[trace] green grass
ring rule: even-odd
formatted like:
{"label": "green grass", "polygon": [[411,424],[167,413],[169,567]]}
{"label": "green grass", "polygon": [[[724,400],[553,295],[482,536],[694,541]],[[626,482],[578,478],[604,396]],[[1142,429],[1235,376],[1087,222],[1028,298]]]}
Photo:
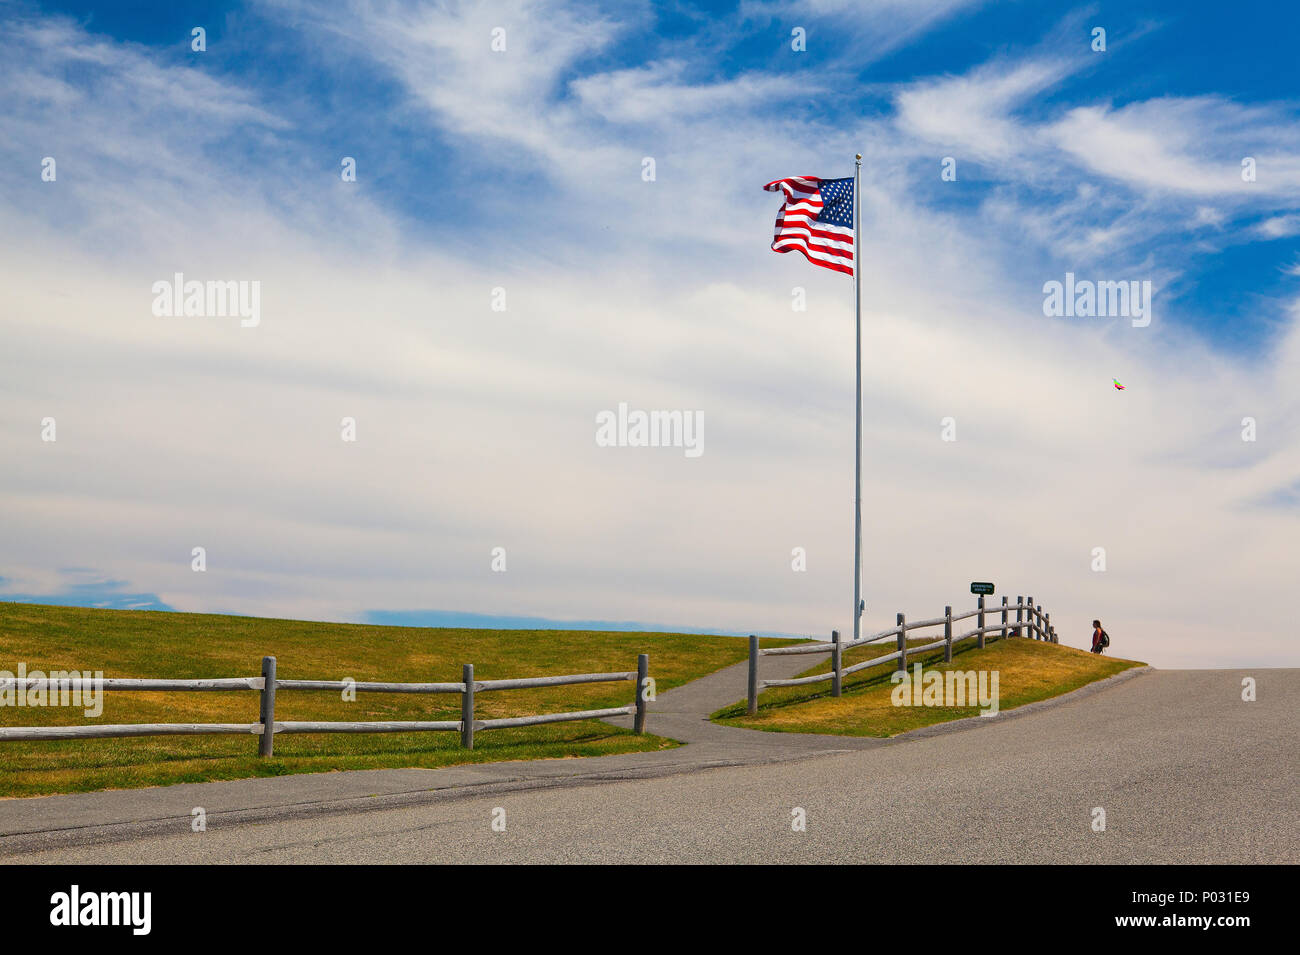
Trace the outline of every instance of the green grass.
{"label": "green grass", "polygon": [[[636,669],[637,653],[647,652],[658,693],[746,658],[747,641],[729,637],[637,632],[517,631],[390,627],[209,615],[42,606],[0,602],[0,669],[14,673],[21,661],[31,670],[102,670],[105,677],[203,678],[259,675],[262,655],[275,655],[279,678],[406,682],[459,682],[462,663],[474,663],[477,680]],[[590,756],[671,748],[675,742],[650,735],[639,736],[597,720],[478,732],[473,752],[460,749],[458,733],[277,735],[274,758],[258,759],[254,735],[23,742],[0,741],[0,798],[350,769],[445,766],[459,763]],[[0,726],[26,726],[164,722],[258,722],[258,692],[108,693],[99,719],[87,719],[81,709],[65,707],[0,708]],[[331,691],[282,691],[276,699],[277,720],[458,720],[460,695],[358,693],[350,704]],[[476,699],[477,719],[621,706],[633,702],[632,682],[482,692]]]}
{"label": "green grass", "polygon": [[[758,714],[746,717],[744,701],[716,711],[711,718],[720,724],[780,732],[887,737],[925,726],[978,715],[979,707],[894,706],[890,678],[897,666],[897,660],[865,669],[845,678],[840,698],[830,696],[830,682],[794,687],[776,687],[760,693]],[[973,638],[954,644],[953,663],[944,665],[942,649],[908,657],[909,670],[918,661],[925,670],[983,670],[999,672],[999,710],[1008,710],[1068,692],[1095,681],[1144,664],[1024,638],[992,641],[979,650]],[[892,653],[897,646],[883,644],[859,648],[845,654],[845,665]],[[829,672],[829,662],[806,670],[802,675]],[[933,641],[928,639],[908,641],[912,647]]]}

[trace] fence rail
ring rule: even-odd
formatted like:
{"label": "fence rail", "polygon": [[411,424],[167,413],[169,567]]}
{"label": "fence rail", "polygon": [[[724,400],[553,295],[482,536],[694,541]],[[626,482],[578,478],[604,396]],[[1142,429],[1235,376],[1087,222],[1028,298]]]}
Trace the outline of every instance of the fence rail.
{"label": "fence rail", "polygon": [[[97,691],[167,692],[184,691],[258,691],[260,698],[258,723],[174,723],[31,727],[0,727],[0,741],[51,740],[182,735],[246,734],[259,737],[259,756],[272,756],[275,735],[315,733],[460,732],[462,747],[473,749],[474,732],[549,723],[632,715],[634,733],[644,733],[649,655],[640,653],[636,670],[493,680],[475,680],[472,664],[463,665],[461,682],[421,683],[361,682],[346,680],[285,680],[276,678],[276,657],[262,657],[262,676],[190,680],[167,679],[5,678],[0,680],[0,690],[26,691],[43,688],[48,693]],[[460,694],[461,720],[420,721],[276,721],[274,715],[277,691],[347,691],[388,693]],[[594,683],[634,681],[636,688],[633,703],[619,707],[481,720],[474,718],[474,702],[476,693]]]}
{"label": "fence rail", "polygon": [[[1004,596],[1001,605],[986,606],[984,596],[979,596],[976,609],[955,615],[949,605],[942,617],[908,623],[903,613],[897,614],[896,626],[855,640],[841,641],[837,630],[832,632],[832,641],[762,649],[756,636],[750,636],[747,715],[756,715],[758,694],[764,688],[807,685],[831,680],[833,697],[841,696],[843,677],[862,670],[896,661],[898,671],[907,670],[907,656],[944,647],[946,662],[951,662],[953,642],[975,637],[979,648],[985,647],[986,635],[998,631],[1001,639],[1024,634],[1037,640],[1060,643],[1049,614],[1044,614],[1032,597],[1017,596],[1014,605]],[[759,656],[778,656],[827,653],[831,655],[832,668],[828,673],[788,679],[759,680],[758,675]],[[842,662],[844,651],[879,641],[891,637],[897,638],[897,651],[845,667]],[[942,626],[943,638],[920,646],[907,647],[907,632]],[[964,633],[953,635],[953,622],[978,617],[978,626]],[[984,618],[989,614],[1000,614],[1000,622],[987,625]],[[1014,610],[1015,620],[1008,618]]]}

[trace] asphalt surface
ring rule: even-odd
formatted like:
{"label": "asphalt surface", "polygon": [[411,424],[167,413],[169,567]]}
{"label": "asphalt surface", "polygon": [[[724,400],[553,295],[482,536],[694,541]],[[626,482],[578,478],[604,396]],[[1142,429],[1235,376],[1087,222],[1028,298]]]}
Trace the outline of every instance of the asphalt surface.
{"label": "asphalt surface", "polygon": [[[447,768],[324,774],[0,802],[0,863],[143,863],[764,862],[1295,863],[1300,861],[1300,752],[1300,670],[1144,671],[1041,704],[888,741],[745,731],[709,725],[700,714],[743,696],[743,664],[664,695],[652,711],[648,729],[693,743],[665,753]],[[190,808],[208,809],[208,831],[190,831]],[[1242,676],[1257,679],[1258,701],[1241,701]],[[806,658],[765,658],[782,669],[808,666]],[[1094,831],[1097,807],[1105,812],[1105,831]],[[791,826],[798,809],[806,819],[805,832]]]}

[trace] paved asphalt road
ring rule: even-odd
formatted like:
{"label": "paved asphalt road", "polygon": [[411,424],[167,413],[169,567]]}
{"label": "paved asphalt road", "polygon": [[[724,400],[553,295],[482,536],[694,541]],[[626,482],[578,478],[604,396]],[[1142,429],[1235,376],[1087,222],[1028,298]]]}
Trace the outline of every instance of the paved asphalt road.
{"label": "paved asphalt road", "polygon": [[[163,863],[687,862],[1300,863],[1300,752],[1300,670],[1147,671],[1033,710],[972,722],[968,729],[888,742],[734,731],[702,722],[698,711],[722,697],[734,700],[739,667],[662,696],[650,729],[697,741],[670,753],[434,770],[390,770],[0,802],[0,862]],[[190,831],[188,806],[209,806],[209,831]],[[1241,679],[1258,679],[1258,701],[1241,701]],[[807,831],[792,831],[792,810],[806,811]],[[1105,810],[1105,832],[1092,831],[1094,806]],[[505,832],[491,827],[495,809],[505,809]],[[322,784],[337,790],[333,802],[321,795]]]}

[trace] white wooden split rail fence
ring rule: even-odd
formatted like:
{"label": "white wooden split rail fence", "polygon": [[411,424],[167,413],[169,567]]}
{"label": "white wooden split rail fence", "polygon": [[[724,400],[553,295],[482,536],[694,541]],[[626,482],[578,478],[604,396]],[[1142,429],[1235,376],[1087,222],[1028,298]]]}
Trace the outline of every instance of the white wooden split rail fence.
{"label": "white wooden split rail fence", "polygon": [[[803,644],[786,647],[759,649],[757,636],[750,636],[747,711],[749,715],[757,714],[757,696],[763,688],[812,684],[829,680],[832,684],[832,696],[840,697],[843,677],[858,671],[896,661],[898,671],[907,671],[907,656],[944,647],[944,662],[951,662],[953,642],[976,636],[979,649],[985,647],[986,635],[998,630],[1002,638],[1023,633],[1035,639],[1059,643],[1049,615],[1031,597],[1017,596],[1015,604],[1010,604],[1007,597],[1003,597],[1001,606],[986,607],[985,598],[980,595],[976,610],[954,615],[949,605],[942,617],[908,623],[903,613],[897,613],[896,627],[852,641],[841,642],[838,631],[833,631],[831,642]],[[832,667],[828,673],[789,679],[758,680],[758,660],[760,656],[823,654],[830,652]],[[898,649],[893,653],[843,667],[843,651],[892,637],[896,637]],[[907,647],[907,632],[943,626],[943,638],[921,646]],[[953,634],[954,622],[978,616],[978,627],[958,635]],[[986,614],[1001,614],[1000,622],[985,625]],[[1015,621],[1008,620],[1013,610]]]}
{"label": "white wooden split rail fence", "polygon": [[[163,692],[192,691],[259,691],[260,711],[258,723],[202,724],[172,723],[29,727],[0,727],[0,740],[48,740],[179,735],[250,734],[259,736],[259,756],[272,756],[274,735],[290,733],[363,733],[459,731],[463,747],[472,749],[475,731],[631,715],[637,735],[644,732],[649,655],[640,654],[636,671],[577,674],[514,679],[474,680],[473,664],[462,665],[462,681],[446,683],[401,683],[276,679],[276,657],[263,657],[262,676],[208,679],[104,679],[98,683],[88,679],[0,679],[0,689],[12,684],[21,693],[43,685],[47,693],[72,692],[92,688],[105,691]],[[448,721],[305,722],[274,720],[275,694],[288,690],[433,694],[450,693],[461,694],[461,720]],[[590,683],[634,681],[637,687],[633,704],[621,707],[483,720],[474,719],[475,693]]]}

